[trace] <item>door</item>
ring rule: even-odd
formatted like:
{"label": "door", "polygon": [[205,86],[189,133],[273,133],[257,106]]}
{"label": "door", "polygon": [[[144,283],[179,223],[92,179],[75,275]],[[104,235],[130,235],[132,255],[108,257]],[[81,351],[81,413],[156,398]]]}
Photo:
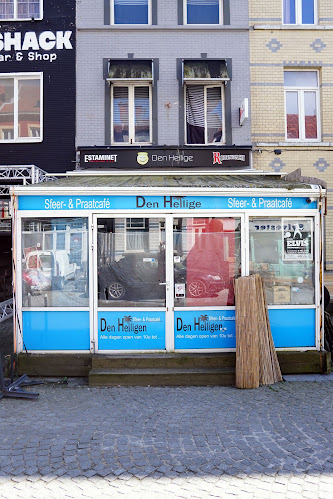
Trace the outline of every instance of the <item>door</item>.
{"label": "door", "polygon": [[161,351],[166,350],[166,327],[169,296],[166,278],[167,267],[166,262],[166,221],[164,217],[152,216],[147,217],[109,216],[96,216],[94,225],[97,233],[95,240],[95,266],[97,278],[97,288],[95,292],[95,310],[97,310],[97,343],[99,352],[112,351],[146,350]]}

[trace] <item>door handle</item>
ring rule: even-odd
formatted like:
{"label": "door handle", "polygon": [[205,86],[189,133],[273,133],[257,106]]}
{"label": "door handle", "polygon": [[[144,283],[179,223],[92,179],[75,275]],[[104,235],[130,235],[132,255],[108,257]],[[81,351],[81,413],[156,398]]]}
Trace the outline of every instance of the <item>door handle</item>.
{"label": "door handle", "polygon": [[162,286],[167,286],[167,282],[160,282],[159,285]]}

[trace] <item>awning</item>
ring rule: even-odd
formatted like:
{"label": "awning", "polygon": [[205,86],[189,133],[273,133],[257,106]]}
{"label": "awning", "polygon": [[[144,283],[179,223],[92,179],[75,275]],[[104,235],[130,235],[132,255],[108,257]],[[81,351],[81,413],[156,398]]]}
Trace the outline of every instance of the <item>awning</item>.
{"label": "awning", "polygon": [[132,81],[149,82],[153,82],[153,60],[131,60],[110,60],[109,65],[107,81],[111,82]]}
{"label": "awning", "polygon": [[183,60],[182,77],[183,83],[196,83],[205,84],[230,81],[227,68],[227,62],[224,60],[199,60]]}

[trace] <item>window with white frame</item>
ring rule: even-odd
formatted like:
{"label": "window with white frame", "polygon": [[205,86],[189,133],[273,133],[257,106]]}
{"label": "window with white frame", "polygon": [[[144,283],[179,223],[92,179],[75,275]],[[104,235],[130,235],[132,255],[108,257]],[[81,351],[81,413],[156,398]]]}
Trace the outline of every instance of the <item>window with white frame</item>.
{"label": "window with white frame", "polygon": [[152,61],[124,60],[120,61],[110,61],[109,66],[109,76],[107,78],[111,85],[111,143],[115,144],[130,145],[146,144],[152,142],[152,88],[153,76]]}
{"label": "window with white frame", "polygon": [[284,74],[286,127],[286,139],[292,141],[303,141],[320,140],[319,105],[319,96],[318,71],[285,71]]}
{"label": "window with white frame", "polygon": [[224,88],[221,84],[216,86],[204,85],[186,85],[185,89],[186,95],[186,144],[202,144],[225,143],[224,116],[224,104],[223,93]]}
{"label": "window with white frame", "polygon": [[0,74],[0,141],[23,142],[38,142],[42,140],[42,73],[16,74],[7,74]]}
{"label": "window with white frame", "polygon": [[222,0],[184,0],[184,24],[222,24]]}
{"label": "window with white frame", "polygon": [[42,19],[42,0],[0,0],[0,20],[21,20]]}
{"label": "window with white frame", "polygon": [[119,25],[126,24],[138,24],[136,25],[145,24],[151,24],[151,0],[111,0],[111,24]]}
{"label": "window with white frame", "polygon": [[304,25],[308,24],[309,25],[317,23],[317,0],[283,0],[283,23],[286,24]]}

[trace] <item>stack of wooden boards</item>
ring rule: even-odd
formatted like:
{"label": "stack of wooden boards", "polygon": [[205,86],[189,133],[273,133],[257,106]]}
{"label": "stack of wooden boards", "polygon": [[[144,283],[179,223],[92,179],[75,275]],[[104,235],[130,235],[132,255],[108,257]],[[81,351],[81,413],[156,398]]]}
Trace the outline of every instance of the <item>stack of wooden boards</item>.
{"label": "stack of wooden boards", "polygon": [[257,274],[245,277],[241,277],[235,280],[236,327],[236,386],[239,388],[255,388],[265,384],[272,384],[282,380],[281,372],[271,333],[265,294],[262,278]]}

